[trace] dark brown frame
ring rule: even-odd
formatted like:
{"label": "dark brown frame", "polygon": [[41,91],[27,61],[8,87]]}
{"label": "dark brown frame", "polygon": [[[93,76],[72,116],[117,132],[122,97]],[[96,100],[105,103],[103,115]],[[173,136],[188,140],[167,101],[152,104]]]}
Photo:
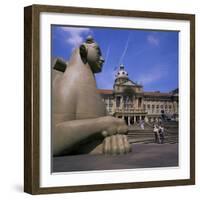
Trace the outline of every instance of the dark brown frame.
{"label": "dark brown frame", "polygon": [[[43,5],[34,5],[24,8],[24,83],[24,149],[24,191],[31,194],[61,193],[66,192],[72,192],[95,191],[101,190],[124,189],[137,188],[158,187],[165,186],[188,185],[195,184],[195,15],[189,14],[166,13],[156,12],[118,10],[90,8],[70,7],[56,6]],[[189,179],[162,181],[139,182],[127,183],[105,184],[97,185],[75,186],[57,187],[41,188],[39,182],[40,175],[39,164],[39,156],[40,158],[39,149],[39,125],[40,109],[39,98],[40,88],[39,75],[40,71],[39,60],[40,62],[39,43],[40,39],[39,34],[39,20],[41,12],[66,13],[86,14],[93,15],[121,16],[128,17],[152,18],[155,19],[171,19],[186,20],[190,22],[190,177]]]}

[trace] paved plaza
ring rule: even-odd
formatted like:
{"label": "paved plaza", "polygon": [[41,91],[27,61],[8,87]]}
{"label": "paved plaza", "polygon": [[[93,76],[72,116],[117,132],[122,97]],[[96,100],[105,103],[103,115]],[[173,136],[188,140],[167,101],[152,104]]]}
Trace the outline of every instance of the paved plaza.
{"label": "paved plaza", "polygon": [[148,144],[132,144],[132,152],[128,154],[124,155],[88,155],[90,154],[71,156],[55,157],[53,160],[53,172],[81,171],[100,170],[123,169],[143,168],[162,167],[167,167],[178,166],[178,143],[170,144],[169,143],[161,144],[150,143]]}

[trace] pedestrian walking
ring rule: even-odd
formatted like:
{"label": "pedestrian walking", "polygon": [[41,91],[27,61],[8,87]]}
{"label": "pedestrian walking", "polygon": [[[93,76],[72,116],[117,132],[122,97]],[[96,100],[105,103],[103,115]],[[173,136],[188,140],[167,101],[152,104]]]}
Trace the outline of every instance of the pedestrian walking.
{"label": "pedestrian walking", "polygon": [[144,122],[145,121],[141,120],[140,125],[141,129],[144,129]]}
{"label": "pedestrian walking", "polygon": [[153,131],[154,133],[155,143],[160,143],[159,132],[158,126],[156,125],[154,125]]}
{"label": "pedestrian walking", "polygon": [[159,128],[159,132],[160,142],[162,145],[164,142],[164,126],[163,128],[160,124]]}

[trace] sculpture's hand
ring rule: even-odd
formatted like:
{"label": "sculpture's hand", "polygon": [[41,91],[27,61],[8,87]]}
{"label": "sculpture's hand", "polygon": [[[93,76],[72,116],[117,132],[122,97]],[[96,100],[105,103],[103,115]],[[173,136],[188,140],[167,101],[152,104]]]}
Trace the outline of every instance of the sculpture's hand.
{"label": "sculpture's hand", "polygon": [[126,125],[124,120],[109,116],[107,116],[107,118],[106,116],[102,122],[103,124],[104,129],[103,127],[102,135],[105,137],[114,135],[119,134],[127,134],[128,132],[128,126]]}
{"label": "sculpture's hand", "polygon": [[109,136],[104,139],[103,146],[103,153],[106,154],[124,154],[130,152],[131,152],[131,147],[127,139],[127,136],[126,135],[122,135],[119,134],[115,135]]}

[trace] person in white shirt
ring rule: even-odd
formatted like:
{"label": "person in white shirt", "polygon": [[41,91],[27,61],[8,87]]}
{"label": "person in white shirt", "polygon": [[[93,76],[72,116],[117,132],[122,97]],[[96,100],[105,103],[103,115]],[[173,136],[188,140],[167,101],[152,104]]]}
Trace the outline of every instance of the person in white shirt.
{"label": "person in white shirt", "polygon": [[164,142],[164,126],[163,128],[160,124],[159,131],[160,143],[163,144]]}
{"label": "person in white shirt", "polygon": [[159,130],[157,125],[154,125],[154,126],[153,130],[155,139],[155,143],[160,143],[159,140],[160,142],[159,136],[159,132],[158,134]]}

